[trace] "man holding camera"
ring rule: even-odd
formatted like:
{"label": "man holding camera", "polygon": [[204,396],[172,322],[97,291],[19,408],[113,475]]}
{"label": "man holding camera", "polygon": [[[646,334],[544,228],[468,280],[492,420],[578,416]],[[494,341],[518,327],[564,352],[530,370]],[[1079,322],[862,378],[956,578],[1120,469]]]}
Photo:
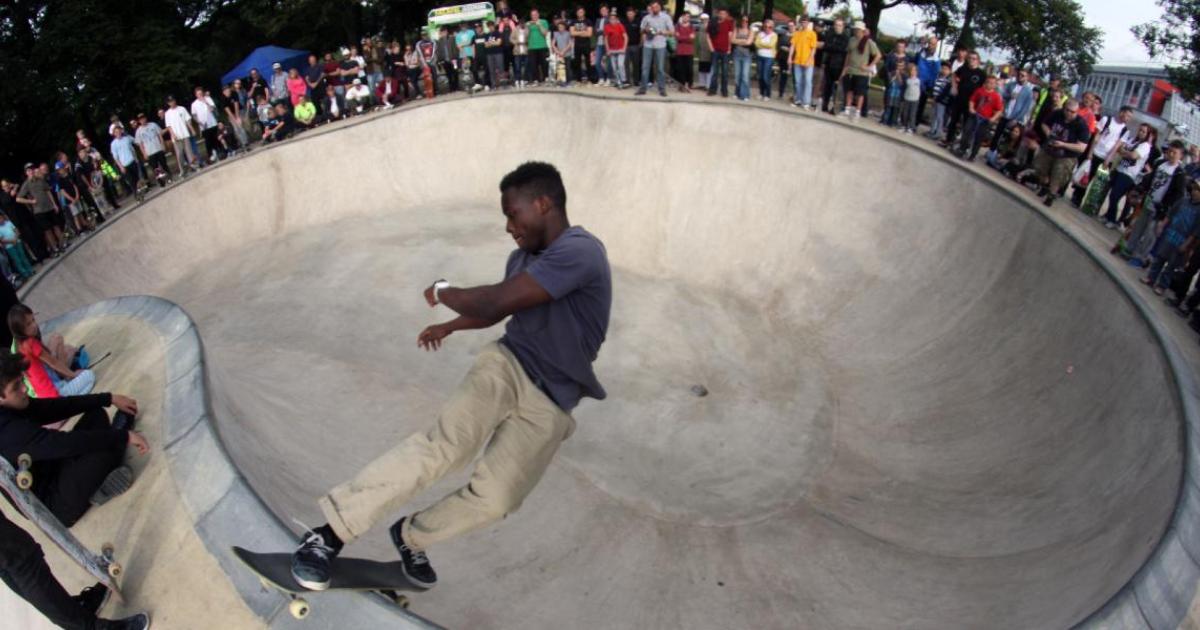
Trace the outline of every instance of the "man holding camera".
{"label": "man holding camera", "polygon": [[650,80],[651,63],[653,63],[659,95],[666,97],[666,81],[665,67],[667,48],[667,39],[674,34],[674,24],[671,18],[662,12],[662,8],[660,2],[653,2],[650,6],[650,13],[643,17],[640,25],[640,29],[643,35],[641,81],[640,87],[635,95],[646,95]]}

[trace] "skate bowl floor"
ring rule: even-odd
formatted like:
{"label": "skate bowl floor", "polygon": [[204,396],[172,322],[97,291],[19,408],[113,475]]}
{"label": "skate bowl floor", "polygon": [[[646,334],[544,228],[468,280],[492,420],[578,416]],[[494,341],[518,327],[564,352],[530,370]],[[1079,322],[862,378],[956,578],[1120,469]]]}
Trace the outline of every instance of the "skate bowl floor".
{"label": "skate bowl floor", "polygon": [[[502,522],[429,550],[442,584],[413,598],[418,614],[454,628],[1068,628],[1113,600],[1156,550],[1173,517],[1184,476],[1184,410],[1172,365],[1152,325],[1117,280],[1067,234],[1016,196],[940,157],[824,118],[759,108],[531,92],[435,102],[264,149],[181,184],[107,227],[46,273],[27,300],[51,314],[119,295],[152,294],[177,303],[194,319],[202,341],[213,422],[225,451],[258,498],[285,524],[323,522],[314,500],[410,433],[427,427],[497,329],[453,334],[437,354],[418,350],[417,333],[453,314],[424,305],[420,291],[438,277],[462,286],[497,282],[512,248],[499,207],[498,180],[522,161],[539,158],[558,165],[568,186],[568,217],[605,241],[614,271],[613,321],[595,368],[611,396],[576,409],[578,428],[522,508]],[[390,558],[385,523],[345,553]],[[419,496],[403,514],[430,504],[468,480],[463,470]]]}

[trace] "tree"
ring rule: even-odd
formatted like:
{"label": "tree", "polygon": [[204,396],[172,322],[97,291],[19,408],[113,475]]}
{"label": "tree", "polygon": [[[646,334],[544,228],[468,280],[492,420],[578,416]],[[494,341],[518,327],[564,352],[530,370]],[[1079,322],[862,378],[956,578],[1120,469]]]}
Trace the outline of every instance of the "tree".
{"label": "tree", "polygon": [[1166,56],[1173,61],[1167,64],[1167,71],[1172,82],[1186,93],[1194,95],[1200,93],[1200,0],[1157,0],[1164,13],[1160,21],[1150,22],[1133,27],[1132,31],[1143,43],[1152,57]]}
{"label": "tree", "polygon": [[1104,31],[1086,24],[1081,7],[1076,0],[1025,0],[1021,3],[998,0],[977,0],[979,4],[977,16],[980,42],[988,47],[1002,50],[1010,54],[1010,62],[1015,66],[1029,69],[1040,75],[1052,74],[1064,78],[1064,84],[1071,84],[1079,77],[1088,73],[1097,60]]}
{"label": "tree", "polygon": [[[859,0],[862,13],[862,19],[866,26],[875,37],[879,34],[878,26],[883,11],[903,4],[919,10],[932,19],[939,14],[956,12],[956,0]],[[841,4],[841,0],[819,0],[818,6],[824,9],[833,8]]]}

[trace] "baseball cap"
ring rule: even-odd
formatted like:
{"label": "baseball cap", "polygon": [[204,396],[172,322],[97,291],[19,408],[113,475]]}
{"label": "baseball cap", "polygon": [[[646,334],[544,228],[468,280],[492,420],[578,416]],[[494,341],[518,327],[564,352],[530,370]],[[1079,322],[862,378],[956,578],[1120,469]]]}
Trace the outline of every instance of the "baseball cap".
{"label": "baseball cap", "polygon": [[352,83],[354,85],[361,85],[361,80],[357,78],[355,78]]}
{"label": "baseball cap", "polygon": [[856,21],[852,24],[852,30],[856,29],[858,30],[862,30],[866,28],[865,23],[862,20]]}
{"label": "baseball cap", "polygon": [[29,170],[35,168],[34,164],[32,163],[25,163],[23,170]]}
{"label": "baseball cap", "polygon": [[277,62],[276,62],[272,64],[272,68],[275,69],[282,69],[282,67],[281,63]]}
{"label": "baseball cap", "polygon": [[710,15],[706,13],[702,13],[700,16],[700,19],[710,19]]}

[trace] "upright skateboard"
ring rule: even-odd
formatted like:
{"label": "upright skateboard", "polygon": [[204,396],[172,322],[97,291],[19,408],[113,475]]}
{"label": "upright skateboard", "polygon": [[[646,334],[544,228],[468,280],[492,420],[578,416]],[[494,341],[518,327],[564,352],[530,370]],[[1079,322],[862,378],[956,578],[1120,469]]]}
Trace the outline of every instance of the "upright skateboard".
{"label": "upright skateboard", "polygon": [[103,584],[122,602],[123,598],[115,579],[122,574],[122,567],[114,559],[114,547],[110,544],[103,545],[100,554],[91,553],[49,510],[31,491],[33,486],[32,459],[23,453],[18,459],[18,468],[14,469],[7,459],[0,457],[0,487],[19,511],[42,531],[64,552],[82,568]]}
{"label": "upright skateboard", "polygon": [[[410,603],[408,598],[399,591],[420,592],[426,590],[411,583],[404,574],[401,561],[382,562],[358,558],[337,558],[332,561],[329,591],[341,590],[378,592],[401,608],[407,609]],[[234,546],[232,550],[234,555],[251,571],[258,576],[262,585],[281,592],[290,598],[289,611],[296,619],[304,619],[312,610],[305,597],[322,591],[311,591],[297,584],[291,574],[291,553],[258,553]]]}
{"label": "upright skateboard", "polygon": [[434,98],[434,84],[431,67],[425,65],[422,71],[422,84],[425,98],[430,99]]}
{"label": "upright skateboard", "polygon": [[1080,205],[1080,210],[1086,214],[1094,216],[1098,213],[1099,209],[1103,202],[1104,194],[1108,188],[1109,176],[1109,171],[1102,166],[1096,170],[1095,176],[1091,178],[1085,190],[1083,201]]}

